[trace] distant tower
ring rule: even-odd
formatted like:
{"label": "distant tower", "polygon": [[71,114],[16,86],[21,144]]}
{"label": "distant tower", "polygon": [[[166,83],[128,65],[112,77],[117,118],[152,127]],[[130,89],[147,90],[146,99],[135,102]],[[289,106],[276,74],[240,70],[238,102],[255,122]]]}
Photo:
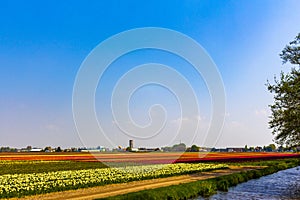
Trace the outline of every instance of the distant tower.
{"label": "distant tower", "polygon": [[129,140],[129,146],[132,150],[133,146],[133,140]]}

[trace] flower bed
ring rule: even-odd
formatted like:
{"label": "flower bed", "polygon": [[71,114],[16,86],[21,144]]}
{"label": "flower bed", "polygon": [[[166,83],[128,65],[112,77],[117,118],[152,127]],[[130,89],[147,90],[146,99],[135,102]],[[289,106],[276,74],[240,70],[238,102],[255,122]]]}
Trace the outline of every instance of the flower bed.
{"label": "flower bed", "polygon": [[180,164],[156,165],[132,166],[116,168],[86,169],[88,170],[75,170],[61,171],[42,173],[20,174],[7,174],[0,176],[0,197],[18,197],[26,195],[44,193],[72,189],[115,183],[123,183],[132,181],[172,176],[176,175],[193,173],[223,168],[227,168],[227,165],[221,164],[194,164],[178,163]]}

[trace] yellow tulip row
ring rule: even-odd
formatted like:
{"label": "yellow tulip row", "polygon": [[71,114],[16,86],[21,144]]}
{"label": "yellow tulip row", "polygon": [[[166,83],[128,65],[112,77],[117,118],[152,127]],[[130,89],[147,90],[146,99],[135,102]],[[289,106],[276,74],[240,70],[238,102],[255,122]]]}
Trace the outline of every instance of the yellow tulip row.
{"label": "yellow tulip row", "polygon": [[193,173],[197,172],[223,168],[227,168],[227,166],[223,164],[199,164],[180,163],[176,164],[160,164],[154,165],[132,166],[123,167],[79,170],[59,171],[43,173],[19,174],[6,174],[0,176],[0,196],[4,197],[21,196],[29,194],[47,193],[48,192],[79,188],[114,183],[121,183],[137,180],[165,177],[175,175]]}

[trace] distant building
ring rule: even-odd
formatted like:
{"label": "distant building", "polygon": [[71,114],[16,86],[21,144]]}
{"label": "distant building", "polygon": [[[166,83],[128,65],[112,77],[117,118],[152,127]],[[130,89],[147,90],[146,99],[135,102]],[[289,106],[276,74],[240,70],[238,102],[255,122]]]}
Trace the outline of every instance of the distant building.
{"label": "distant building", "polygon": [[147,148],[142,147],[138,148],[138,151],[141,152],[148,152],[161,151],[160,148]]}
{"label": "distant building", "polygon": [[91,147],[93,148],[89,148],[83,147],[85,148],[79,148],[78,151],[81,152],[104,152],[109,151],[109,149],[102,146],[99,146],[95,148]]}
{"label": "distant building", "polygon": [[129,140],[129,148],[132,149],[133,149],[133,140]]}
{"label": "distant building", "polygon": [[129,151],[134,152],[138,152],[140,150],[137,148],[131,148],[131,150]]}
{"label": "distant building", "polygon": [[33,148],[29,151],[32,152],[40,152],[44,149],[38,148]]}
{"label": "distant building", "polygon": [[214,152],[228,152],[228,149],[222,148],[212,148],[211,151]]}
{"label": "distant building", "polygon": [[243,152],[246,150],[243,148],[238,148],[235,147],[231,148],[226,148],[227,150],[227,152]]}
{"label": "distant building", "polygon": [[83,149],[79,152],[92,152],[90,153],[95,152],[103,152],[101,150],[97,149]]}

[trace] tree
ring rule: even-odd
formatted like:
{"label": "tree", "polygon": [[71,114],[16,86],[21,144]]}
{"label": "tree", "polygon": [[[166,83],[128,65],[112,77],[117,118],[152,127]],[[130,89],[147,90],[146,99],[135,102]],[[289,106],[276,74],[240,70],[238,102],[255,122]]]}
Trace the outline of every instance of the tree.
{"label": "tree", "polygon": [[267,151],[267,147],[265,146],[263,146],[263,151]]}
{"label": "tree", "polygon": [[131,147],[127,147],[126,150],[127,151],[129,152],[133,150],[132,149]]}
{"label": "tree", "polygon": [[300,68],[300,32],[293,42],[291,42],[285,47],[280,55],[280,56],[284,64],[289,62],[292,66],[291,71],[288,73],[281,72],[279,80],[274,76],[274,84],[270,84],[268,80],[267,87],[270,92],[274,94],[274,103],[270,107],[272,112],[269,123],[269,126],[272,130],[273,135],[275,135],[274,141],[280,145],[286,144],[288,146],[295,146],[300,144]]}
{"label": "tree", "polygon": [[46,146],[48,147],[45,147],[43,151],[46,152],[52,152],[52,148],[50,146]]}
{"label": "tree", "polygon": [[248,146],[246,144],[244,148],[245,152],[249,151],[248,150]]}
{"label": "tree", "polygon": [[275,152],[276,148],[275,144],[269,144],[268,148],[269,147],[273,152],[274,150]]}
{"label": "tree", "polygon": [[162,147],[162,150],[165,152],[171,152],[172,151],[172,147]]}
{"label": "tree", "polygon": [[254,147],[253,146],[248,149],[252,152],[254,151]]}
{"label": "tree", "polygon": [[192,145],[190,149],[190,152],[199,152],[200,149],[201,148],[196,145]]}
{"label": "tree", "polygon": [[62,151],[61,147],[57,147],[55,150],[55,152],[62,152]]}
{"label": "tree", "polygon": [[173,151],[182,151],[182,152],[186,151],[186,145],[183,143],[179,143],[181,144],[177,144],[173,145],[172,150]]}

